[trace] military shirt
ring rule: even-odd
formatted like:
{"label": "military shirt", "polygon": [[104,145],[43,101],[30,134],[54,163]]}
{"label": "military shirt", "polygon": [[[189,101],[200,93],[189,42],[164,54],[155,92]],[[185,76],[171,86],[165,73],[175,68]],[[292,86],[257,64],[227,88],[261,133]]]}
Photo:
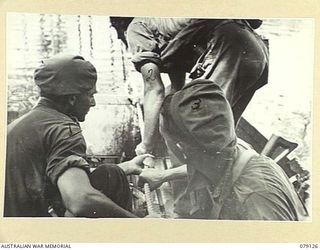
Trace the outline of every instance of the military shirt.
{"label": "military shirt", "polygon": [[85,159],[86,145],[78,122],[67,115],[58,111],[53,102],[46,98],[41,98],[36,106],[28,113],[13,122],[8,126],[7,137],[6,165],[5,196],[4,216],[23,217],[30,217],[49,216],[48,212],[48,207],[54,198],[53,196],[58,195],[57,181],[60,175],[69,168],[74,167],[82,168],[88,170],[89,166]]}
{"label": "military shirt", "polygon": [[132,61],[138,72],[144,64],[150,61],[158,66],[161,72],[169,73],[173,73],[177,71],[190,72],[189,77],[193,79],[208,79],[219,85],[222,89],[227,99],[230,103],[234,114],[235,125],[252,97],[255,91],[267,83],[268,77],[269,54],[266,44],[261,38],[251,27],[248,21],[243,19],[211,19],[141,18],[135,18],[129,26],[127,30],[129,46],[133,55]]}

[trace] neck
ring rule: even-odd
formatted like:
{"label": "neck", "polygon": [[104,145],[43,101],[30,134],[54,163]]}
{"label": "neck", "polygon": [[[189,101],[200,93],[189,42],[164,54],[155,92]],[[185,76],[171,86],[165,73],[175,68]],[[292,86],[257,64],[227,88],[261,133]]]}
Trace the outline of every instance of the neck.
{"label": "neck", "polygon": [[73,116],[70,113],[71,109],[70,104],[64,101],[59,101],[61,102],[51,99],[53,98],[46,97],[42,97],[40,98],[46,100],[50,102],[51,107],[60,112],[66,115],[71,116]]}
{"label": "neck", "polygon": [[188,166],[194,169],[194,171],[198,171],[209,180],[212,185],[218,185],[223,177],[226,173],[227,169],[232,165],[237,154],[236,148],[228,150],[230,152],[225,152],[217,154],[204,153],[201,151],[190,150],[186,153],[188,156]]}

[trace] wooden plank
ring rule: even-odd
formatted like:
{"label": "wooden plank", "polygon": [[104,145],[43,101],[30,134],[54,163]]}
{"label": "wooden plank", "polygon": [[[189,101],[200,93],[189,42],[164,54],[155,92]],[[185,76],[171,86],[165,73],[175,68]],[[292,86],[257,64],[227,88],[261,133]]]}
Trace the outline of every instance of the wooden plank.
{"label": "wooden plank", "polygon": [[[261,152],[268,141],[268,139],[264,136],[253,126],[245,119],[242,117],[239,121],[236,131],[238,137],[250,144],[258,153],[262,153]],[[293,170],[291,170],[289,162],[291,161],[286,157],[283,157],[278,163],[289,177],[289,178],[296,174]]]}

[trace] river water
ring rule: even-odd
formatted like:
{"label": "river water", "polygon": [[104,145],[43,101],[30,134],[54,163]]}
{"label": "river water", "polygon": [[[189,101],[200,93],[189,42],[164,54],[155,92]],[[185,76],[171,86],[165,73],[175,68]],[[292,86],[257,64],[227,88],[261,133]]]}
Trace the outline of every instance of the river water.
{"label": "river water", "polygon": [[[82,127],[88,144],[89,152],[96,154],[106,154],[119,156],[125,152],[128,157],[132,154],[133,145],[138,139],[138,132],[135,108],[127,99],[136,100],[136,96],[141,97],[142,89],[142,80],[139,74],[135,73],[129,59],[129,55],[122,44],[117,38],[115,30],[110,26],[109,18],[102,16],[77,16],[9,13],[7,17],[7,76],[8,122],[29,110],[36,102],[38,95],[37,89],[33,82],[33,73],[40,60],[58,53],[79,54],[96,66],[98,73],[97,87],[99,92],[96,97],[97,106],[92,109]],[[244,116],[268,138],[274,133],[299,143],[299,147],[291,155],[296,157],[308,168],[311,163],[311,120],[313,73],[313,21],[309,19],[266,19],[257,32],[269,39],[270,47],[270,67],[269,84],[258,91],[245,113]],[[126,150],[122,149],[124,145],[128,146]]]}

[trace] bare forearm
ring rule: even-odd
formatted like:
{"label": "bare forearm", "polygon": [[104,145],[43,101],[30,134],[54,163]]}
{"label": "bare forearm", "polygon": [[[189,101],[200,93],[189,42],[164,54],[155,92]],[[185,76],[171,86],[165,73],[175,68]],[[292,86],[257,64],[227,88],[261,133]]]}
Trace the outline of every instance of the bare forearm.
{"label": "bare forearm", "polygon": [[144,83],[144,122],[145,126],[144,131],[143,141],[148,150],[152,149],[152,148],[155,143],[155,139],[158,131],[160,110],[164,97],[164,88],[163,83],[160,76],[160,72],[158,66],[152,63],[148,63],[141,67],[141,72],[143,77]]}
{"label": "bare forearm", "polygon": [[163,182],[169,181],[173,180],[187,177],[187,165],[183,165],[178,167],[169,169],[164,171],[164,180]]}
{"label": "bare forearm", "polygon": [[144,118],[144,122],[145,126],[144,131],[144,138],[143,140],[146,146],[151,147],[156,143],[154,138],[157,138],[157,135],[159,127],[159,116],[162,103],[164,98],[162,93],[158,93],[154,90],[150,90],[145,94],[144,99],[144,109],[145,113]]}
{"label": "bare forearm", "polygon": [[142,171],[139,177],[141,182],[146,182],[150,184],[150,188],[153,190],[159,187],[164,183],[173,180],[187,177],[187,169],[186,165],[183,165],[176,168],[174,168],[166,170],[162,170],[150,168],[147,168]]}
{"label": "bare forearm", "polygon": [[74,204],[72,204],[70,208],[66,208],[69,210],[76,216],[83,217],[101,217],[124,218],[135,218],[136,216],[128,211],[119,206],[107,197],[98,191],[96,191],[89,194],[85,195]]}
{"label": "bare forearm", "polygon": [[87,173],[83,169],[77,168],[69,168],[60,176],[57,182],[58,187],[64,204],[67,210],[72,214],[76,216],[85,217],[136,217],[128,211],[119,206],[101,192],[92,187],[89,179]]}

